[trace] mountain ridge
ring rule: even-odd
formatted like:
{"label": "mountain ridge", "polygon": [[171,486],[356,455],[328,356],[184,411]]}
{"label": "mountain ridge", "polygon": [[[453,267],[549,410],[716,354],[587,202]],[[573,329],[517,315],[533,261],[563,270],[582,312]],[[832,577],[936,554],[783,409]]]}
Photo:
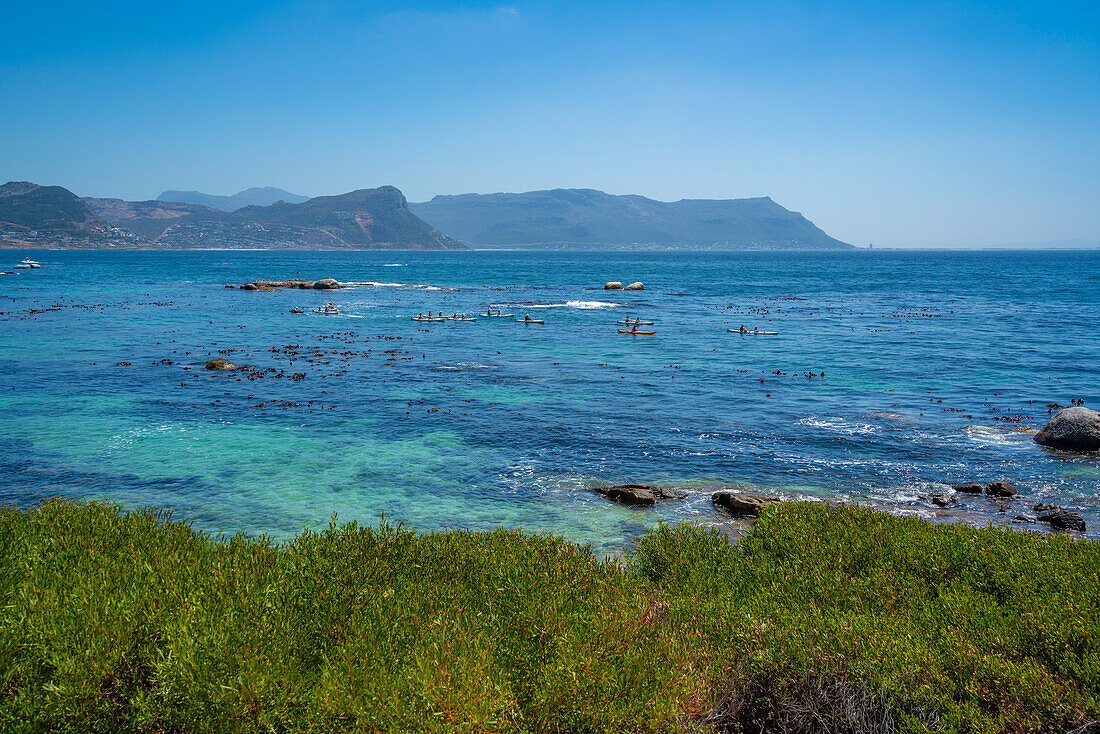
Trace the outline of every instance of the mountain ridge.
{"label": "mountain ridge", "polygon": [[587,246],[676,249],[697,247],[715,249],[848,249],[853,246],[829,236],[800,214],[786,209],[767,196],[737,199],[683,199],[668,203],[637,195],[616,195],[593,189],[552,189],[515,193],[439,195],[426,202],[409,204],[415,213],[438,228],[475,246],[491,248],[570,249]]}
{"label": "mountain ridge", "polygon": [[281,201],[292,204],[305,202],[311,198],[273,187],[252,187],[230,195],[214,195],[196,191],[169,190],[162,192],[155,201],[197,205],[228,212],[232,212],[250,205],[268,206]]}
{"label": "mountain ridge", "polygon": [[358,190],[337,196],[319,197],[295,204],[280,201],[268,206],[251,205],[229,212],[195,204],[159,201],[132,202],[113,198],[81,198],[61,186],[44,187],[28,182],[11,182],[0,186],[0,247],[6,248],[145,249],[316,249],[433,250],[467,249],[465,245],[430,226],[411,211],[403,194],[392,186]]}

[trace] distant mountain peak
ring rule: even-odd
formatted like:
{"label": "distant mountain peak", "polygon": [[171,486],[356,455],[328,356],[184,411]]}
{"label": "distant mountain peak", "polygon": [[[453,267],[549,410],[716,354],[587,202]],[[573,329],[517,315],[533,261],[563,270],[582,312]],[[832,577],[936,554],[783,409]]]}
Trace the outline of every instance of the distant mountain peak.
{"label": "distant mountain peak", "polygon": [[187,191],[171,190],[163,192],[157,199],[159,201],[200,205],[228,212],[232,212],[248,206],[269,206],[280,201],[292,204],[305,202],[309,198],[274,187],[253,187],[239,192],[231,196],[212,195],[197,191]]}

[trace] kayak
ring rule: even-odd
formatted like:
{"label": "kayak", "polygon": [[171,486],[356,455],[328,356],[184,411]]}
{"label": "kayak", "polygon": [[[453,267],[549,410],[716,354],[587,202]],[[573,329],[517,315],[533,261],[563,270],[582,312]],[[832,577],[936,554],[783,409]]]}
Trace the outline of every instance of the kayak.
{"label": "kayak", "polygon": [[514,317],[514,313],[497,313],[493,314],[489,314],[481,315],[487,317]]}
{"label": "kayak", "polygon": [[631,325],[631,324],[648,325],[652,325],[655,323],[653,321],[649,321],[641,320],[643,321],[638,321],[631,319],[623,319],[616,322],[617,323]]}
{"label": "kayak", "polygon": [[458,321],[463,321],[472,322],[477,320],[476,318],[458,317],[451,317],[451,320]]}
{"label": "kayak", "polygon": [[515,319],[515,322],[519,323],[540,324],[544,324],[543,320],[530,319],[530,320],[519,319]]}
{"label": "kayak", "polygon": [[424,321],[439,322],[447,320],[447,317],[411,317],[412,320],[417,321]]}
{"label": "kayak", "polygon": [[302,309],[298,308],[294,308],[289,311],[289,313],[294,314],[303,314],[304,312]]}
{"label": "kayak", "polygon": [[739,333],[745,335],[778,335],[779,332],[775,331],[745,331],[743,332],[737,329],[727,328],[727,332],[735,333]]}
{"label": "kayak", "polygon": [[624,330],[620,329],[617,333],[624,334],[649,335],[654,335],[655,331],[629,330]]}

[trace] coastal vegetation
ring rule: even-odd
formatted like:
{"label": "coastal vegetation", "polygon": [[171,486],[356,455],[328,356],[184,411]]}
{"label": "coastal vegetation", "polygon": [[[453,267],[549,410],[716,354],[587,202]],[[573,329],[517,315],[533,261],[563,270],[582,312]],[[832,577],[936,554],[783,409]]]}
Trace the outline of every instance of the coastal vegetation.
{"label": "coastal vegetation", "polygon": [[428,731],[637,732],[711,731],[956,732],[1089,731],[1100,717],[1100,545],[1068,536],[933,524],[852,506],[784,502],[768,509],[735,545],[718,529],[684,525],[649,530],[623,557],[606,558],[555,537],[508,531],[419,533],[383,522],[376,528],[336,523],[279,545],[261,537],[212,538],[155,510],[124,512],[116,506],[49,501],[34,510],[0,510],[0,729],[7,731]]}

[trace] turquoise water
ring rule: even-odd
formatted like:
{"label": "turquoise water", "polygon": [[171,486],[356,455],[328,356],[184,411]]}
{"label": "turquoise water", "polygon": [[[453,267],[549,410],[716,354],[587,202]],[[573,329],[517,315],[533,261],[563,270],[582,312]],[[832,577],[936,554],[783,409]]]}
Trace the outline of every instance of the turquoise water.
{"label": "turquoise water", "polygon": [[[1044,500],[1083,512],[1092,532],[1100,527],[1100,459],[1045,452],[1021,427],[1041,428],[1053,403],[1100,405],[1100,253],[911,252],[785,253],[453,253],[209,252],[23,252],[44,263],[43,269],[0,277],[0,443],[7,461],[0,478],[0,501],[26,507],[54,495],[173,507],[176,514],[209,531],[266,533],[280,539],[331,519],[402,522],[420,529],[509,527],[550,532],[611,549],[658,519],[721,522],[708,501],[715,488],[736,487],[816,499],[850,498],[932,518],[928,495],[937,482],[1009,480],[1023,495],[1007,512],[983,498],[968,498],[945,519],[1006,522]],[[689,498],[642,510],[612,505],[589,490],[596,483],[629,481],[670,483],[694,490]],[[222,288],[223,284],[295,276],[359,283],[336,293],[289,291],[250,293]],[[547,321],[541,327],[501,319],[423,324],[409,319],[419,311],[481,312],[490,304]],[[615,321],[630,313],[655,322],[655,336],[619,335]],[[207,373],[202,364],[222,353],[251,371]],[[311,309],[331,299],[341,307],[341,316],[291,315],[293,305]],[[644,292],[589,290],[609,280],[646,282]],[[781,332],[769,337],[727,333],[742,324]]]}

